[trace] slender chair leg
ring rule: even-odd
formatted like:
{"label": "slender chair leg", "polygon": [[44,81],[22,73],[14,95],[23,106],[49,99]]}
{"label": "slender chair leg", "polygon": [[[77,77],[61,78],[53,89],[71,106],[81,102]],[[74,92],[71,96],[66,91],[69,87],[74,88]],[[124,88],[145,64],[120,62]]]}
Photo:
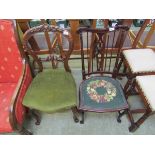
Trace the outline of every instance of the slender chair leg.
{"label": "slender chair leg", "polygon": [[126,99],[131,95],[138,95],[139,94],[136,90],[135,88],[136,84],[136,80],[134,78],[134,80],[131,85],[130,87],[129,85],[129,88],[126,93]]}
{"label": "slender chair leg", "polygon": [[148,118],[150,114],[148,113],[144,113],[144,114],[138,121],[133,124],[131,124],[130,128],[129,126],[129,131],[132,132],[136,131],[137,128]]}
{"label": "slender chair leg", "polygon": [[123,112],[118,111],[118,115],[117,120],[118,123],[121,123],[121,117],[128,112],[126,111],[128,110],[124,110]]}
{"label": "slender chair leg", "polygon": [[82,118],[80,122],[80,124],[84,124],[84,111],[82,111],[81,114],[82,114]]}
{"label": "slender chair leg", "polygon": [[128,115],[129,120],[131,124],[130,128],[129,126],[129,131],[132,132],[134,132],[138,127],[134,121],[133,117],[130,110],[128,109],[127,113]]}
{"label": "slender chair leg", "polygon": [[132,83],[133,79],[132,81],[133,77],[130,76],[128,79],[128,80],[124,87],[124,90],[125,96],[130,86],[132,85]]}
{"label": "slender chair leg", "polygon": [[115,66],[112,77],[115,78],[117,78],[119,72],[123,62],[123,58],[121,58],[121,59],[117,66]]}
{"label": "slender chair leg", "polygon": [[127,67],[124,65],[123,73],[125,74],[127,71]]}
{"label": "slender chair leg", "polygon": [[38,125],[40,125],[41,120],[41,116],[39,112],[36,110],[32,109],[32,114],[36,120],[35,124]]}
{"label": "slender chair leg", "polygon": [[79,122],[79,119],[77,115],[78,115],[78,111],[77,107],[72,107],[74,108],[71,108],[73,114],[73,118],[75,123]]}

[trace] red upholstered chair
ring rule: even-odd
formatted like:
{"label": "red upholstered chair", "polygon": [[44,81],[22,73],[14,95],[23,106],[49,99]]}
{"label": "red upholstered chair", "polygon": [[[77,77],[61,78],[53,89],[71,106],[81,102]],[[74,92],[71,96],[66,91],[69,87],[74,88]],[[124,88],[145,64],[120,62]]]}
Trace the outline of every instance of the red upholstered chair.
{"label": "red upholstered chair", "polygon": [[22,104],[22,101],[26,91],[32,79],[30,69],[22,57],[20,51],[21,48],[18,39],[14,21],[8,20],[0,20],[0,133],[6,133],[15,131],[19,131],[21,133],[25,133],[30,134],[30,132],[26,130],[23,126],[24,115],[26,111]]}

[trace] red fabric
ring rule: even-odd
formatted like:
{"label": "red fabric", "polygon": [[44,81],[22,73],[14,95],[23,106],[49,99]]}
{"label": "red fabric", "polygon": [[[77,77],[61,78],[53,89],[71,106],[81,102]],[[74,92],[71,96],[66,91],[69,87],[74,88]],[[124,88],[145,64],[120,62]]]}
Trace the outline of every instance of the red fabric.
{"label": "red fabric", "polygon": [[12,26],[12,22],[4,20],[0,20],[0,82],[18,82],[20,76],[22,71],[22,61],[20,53],[18,49],[18,47],[15,38],[14,31]]}
{"label": "red fabric", "polygon": [[12,130],[12,129],[9,122],[9,116],[10,104],[14,91],[16,88],[16,83],[0,83],[0,132],[11,132]]}
{"label": "red fabric", "polygon": [[[22,73],[22,66],[23,68],[22,59],[15,39],[14,32],[11,21],[1,20],[0,21],[0,132],[12,132],[13,130],[10,124],[9,119],[10,105],[20,77]],[[25,109],[22,104],[22,101],[28,87],[32,79],[29,66],[27,64],[26,66],[26,71],[24,79],[18,96],[16,105],[15,110],[16,117],[19,124],[23,124],[23,118],[25,110]]]}
{"label": "red fabric", "polygon": [[18,121],[19,124],[22,124],[23,122],[23,120],[25,112],[25,107],[23,107],[22,102],[25,95],[26,91],[32,80],[32,78],[29,66],[27,64],[26,69],[26,74],[24,78],[23,85],[22,83],[21,89],[18,96],[16,106],[16,117]]}

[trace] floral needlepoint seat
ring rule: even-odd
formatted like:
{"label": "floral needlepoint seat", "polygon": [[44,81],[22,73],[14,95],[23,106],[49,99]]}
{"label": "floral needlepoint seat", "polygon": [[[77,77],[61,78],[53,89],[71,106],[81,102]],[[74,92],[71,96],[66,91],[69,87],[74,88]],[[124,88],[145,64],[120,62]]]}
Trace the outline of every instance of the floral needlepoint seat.
{"label": "floral needlepoint seat", "polygon": [[[79,33],[81,44],[81,50],[82,72],[82,76],[83,80],[80,85],[79,90],[79,103],[78,108],[81,113],[81,119],[80,123],[84,125],[84,116],[85,112],[98,112],[102,113],[107,112],[118,112],[119,114],[117,118],[117,122],[121,122],[121,117],[125,114],[127,114],[131,123],[134,122],[126,99],[119,81],[115,79],[116,75],[116,70],[118,63],[122,46],[123,46],[128,30],[127,26],[118,25],[112,29],[106,28],[102,29],[84,28],[79,28],[77,32]],[[117,53],[117,57],[113,56],[113,52]]]}
{"label": "floral needlepoint seat", "polygon": [[80,102],[79,109],[88,110],[88,111],[105,112],[109,112],[128,108],[128,105],[121,88],[119,82],[109,77],[101,77],[97,76],[99,77],[92,77],[82,82],[80,86]]}

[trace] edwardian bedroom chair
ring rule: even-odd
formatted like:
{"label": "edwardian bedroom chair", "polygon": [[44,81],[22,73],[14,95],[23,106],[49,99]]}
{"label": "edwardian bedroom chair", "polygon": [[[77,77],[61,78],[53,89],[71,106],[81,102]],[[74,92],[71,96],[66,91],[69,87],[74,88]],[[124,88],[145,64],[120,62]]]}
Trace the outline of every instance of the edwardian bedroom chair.
{"label": "edwardian bedroom chair", "polygon": [[119,58],[121,50],[129,28],[126,26],[118,26],[110,30],[109,28],[105,29],[79,28],[78,32],[80,36],[81,44],[81,50],[82,70],[82,74],[83,80],[80,85],[79,90],[79,103],[78,108],[80,112],[81,110],[82,115],[82,119],[79,123],[84,123],[84,112],[88,111],[91,112],[97,112],[101,113],[106,112],[118,112],[119,115],[116,121],[121,122],[120,118],[123,114],[127,113],[131,122],[133,121],[132,117],[130,113],[129,106],[124,95],[123,90],[119,81],[112,77],[116,77],[115,72],[117,68]]}
{"label": "edwardian bedroom chair", "polygon": [[22,102],[24,96],[27,89],[27,88],[31,82],[32,79],[30,70],[29,66],[26,62],[22,57],[20,52],[22,52],[22,46],[20,46],[20,42],[19,42],[16,30],[16,25],[14,21],[8,20],[0,20],[0,133],[17,131],[23,134],[31,134],[30,132],[23,127],[23,124],[26,111],[25,107],[23,107]]}

